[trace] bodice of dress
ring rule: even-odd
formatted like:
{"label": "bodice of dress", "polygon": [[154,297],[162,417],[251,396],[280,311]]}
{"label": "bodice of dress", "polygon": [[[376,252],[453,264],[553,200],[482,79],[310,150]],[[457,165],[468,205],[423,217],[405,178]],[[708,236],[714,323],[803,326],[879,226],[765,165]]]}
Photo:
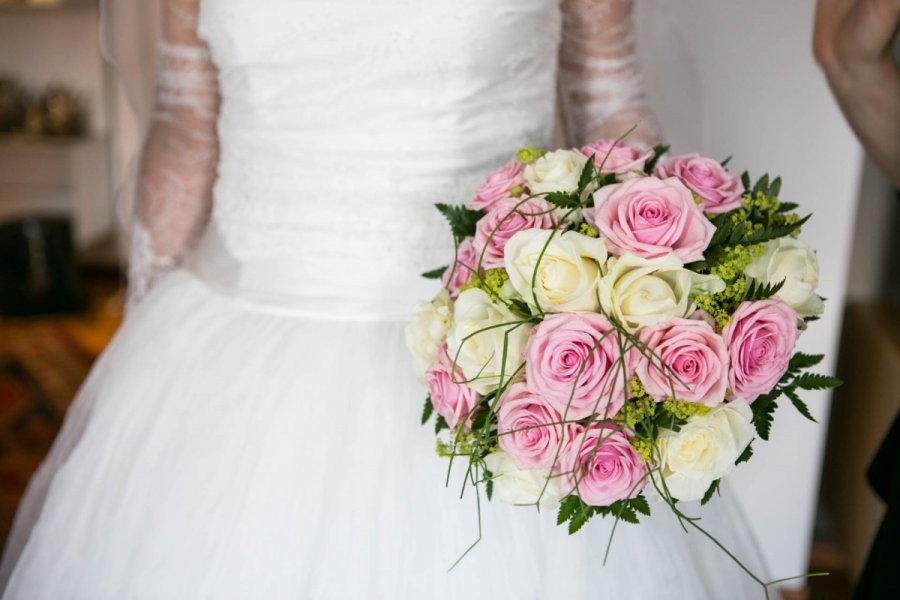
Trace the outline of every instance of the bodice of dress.
{"label": "bodice of dress", "polygon": [[249,301],[304,307],[362,306],[369,310],[404,313],[412,301],[437,291],[435,285],[417,274],[448,262],[453,253],[449,231],[433,205],[437,202],[464,203],[472,196],[487,173],[504,162],[522,145],[547,146],[553,129],[560,21],[559,0],[336,0],[316,3],[313,11],[304,0],[268,0],[263,8],[255,0],[218,0],[200,3],[199,33],[206,40],[219,73],[221,100],[218,122],[220,156],[211,223],[192,260],[193,269],[208,280]]}

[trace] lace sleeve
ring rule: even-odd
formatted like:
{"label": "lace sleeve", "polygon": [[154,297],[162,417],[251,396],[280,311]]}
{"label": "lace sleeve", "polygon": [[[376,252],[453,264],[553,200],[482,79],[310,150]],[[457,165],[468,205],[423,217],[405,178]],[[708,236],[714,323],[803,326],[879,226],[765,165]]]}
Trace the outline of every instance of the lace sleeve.
{"label": "lace sleeve", "polygon": [[160,276],[178,265],[206,225],[212,202],[211,193],[218,156],[216,121],[219,102],[217,76],[206,46],[197,36],[197,19],[199,0],[165,0],[156,87],[156,105],[141,162],[129,260],[128,307],[132,306],[142,298]]}
{"label": "lace sleeve", "polygon": [[562,111],[569,142],[576,146],[599,139],[619,137],[633,126],[638,126],[628,139],[632,143],[649,146],[659,142],[660,130],[655,117],[646,103],[636,51],[632,13],[634,0],[562,0],[563,27],[560,51],[559,76],[559,92]]}

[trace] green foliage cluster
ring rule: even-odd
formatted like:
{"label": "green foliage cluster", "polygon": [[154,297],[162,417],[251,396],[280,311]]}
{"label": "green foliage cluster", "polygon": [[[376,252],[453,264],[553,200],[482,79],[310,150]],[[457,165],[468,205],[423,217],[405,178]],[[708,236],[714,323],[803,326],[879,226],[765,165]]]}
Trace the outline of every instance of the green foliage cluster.
{"label": "green foliage cluster", "polygon": [[787,397],[799,412],[809,420],[816,422],[805,403],[799,397],[798,390],[819,390],[832,389],[840,386],[843,382],[839,378],[808,372],[808,369],[820,363],[825,356],[821,354],[813,355],[796,352],[791,359],[787,370],[771,392],[757,398],[751,405],[753,413],[753,423],[760,438],[767,441],[770,435],[774,412],[777,407],[777,401],[782,395]]}
{"label": "green foliage cluster", "polygon": [[619,520],[634,524],[639,522],[638,514],[650,516],[650,507],[644,495],[640,494],[633,498],[617,501],[607,506],[589,506],[578,497],[574,495],[569,496],[561,502],[557,517],[558,526],[568,522],[568,530],[570,534],[576,533],[594,516],[612,516]]}
{"label": "green foliage cluster", "polygon": [[696,298],[697,307],[707,312],[714,318],[719,332],[730,323],[732,315],[740,303],[746,300],[760,300],[774,295],[781,288],[780,284],[768,286],[756,284],[745,277],[744,271],[755,259],[763,254],[765,242],[790,235],[796,237],[809,216],[802,218],[792,211],[798,205],[791,203],[782,203],[778,197],[781,186],[780,177],[770,181],[768,175],[763,175],[751,188],[749,176],[746,172],[741,176],[746,190],[741,208],[726,214],[718,215],[710,219],[716,229],[702,261],[693,263],[688,267],[700,273],[717,275],[725,282],[725,290],[715,294],[705,294]]}

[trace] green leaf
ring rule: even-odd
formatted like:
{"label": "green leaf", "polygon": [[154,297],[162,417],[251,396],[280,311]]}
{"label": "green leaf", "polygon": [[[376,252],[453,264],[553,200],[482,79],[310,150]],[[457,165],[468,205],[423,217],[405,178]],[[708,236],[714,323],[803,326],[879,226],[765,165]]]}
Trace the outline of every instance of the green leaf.
{"label": "green leaf", "polygon": [[660,159],[665,153],[669,151],[670,146],[666,144],[659,144],[653,147],[653,155],[647,162],[644,169],[645,173],[649,175],[651,174]]}
{"label": "green leaf", "polygon": [[797,352],[792,357],[790,360],[788,370],[791,371],[795,371],[808,368],[817,365],[824,359],[825,355],[821,354],[814,355]]}
{"label": "green leaf", "polygon": [[747,288],[744,295],[744,301],[753,301],[766,299],[775,295],[783,287],[785,280],[772,284],[764,284],[752,279],[749,279]]}
{"label": "green leaf", "polygon": [[759,401],[759,398],[751,406],[754,410],[753,423],[760,438],[768,441],[773,420],[773,414],[778,404],[773,400],[763,404],[757,412],[756,405]]}
{"label": "green leaf", "polygon": [[764,174],[756,183],[754,186],[753,191],[754,194],[759,193],[757,192],[767,193],[769,186],[769,178],[768,174]]}
{"label": "green leaf", "polygon": [[747,462],[753,455],[752,442],[747,445],[747,446],[744,450],[735,461],[735,465],[742,464],[740,463]]}
{"label": "green leaf", "polygon": [[443,266],[429,271],[424,272],[420,275],[424,278],[429,279],[440,279],[449,267],[447,266]]}
{"label": "green leaf", "polygon": [[433,405],[431,401],[430,395],[426,397],[422,415],[421,420],[421,424],[424,425],[429,419],[433,413]]}
{"label": "green leaf", "polygon": [[570,194],[559,192],[550,192],[544,197],[547,202],[556,207],[566,209],[581,207],[581,202],[578,194]]}
{"label": "green leaf", "polygon": [[794,389],[787,389],[783,392],[791,401],[797,410],[806,418],[814,422],[818,422],[811,414],[807,406],[799,397]]}
{"label": "green leaf", "polygon": [[726,167],[733,157],[733,155],[729,155],[729,156],[724,159],[725,160],[720,161],[720,164],[723,168]]}
{"label": "green leaf", "polygon": [[794,210],[800,206],[796,203],[788,202],[784,202],[780,204],[777,213],[786,213]]}
{"label": "green leaf", "polygon": [[618,501],[612,506],[616,506],[609,512],[617,518],[628,523],[634,524],[638,524],[638,518],[636,512],[627,502]]}
{"label": "green leaf", "polygon": [[785,237],[794,233],[802,227],[812,215],[807,215],[795,223],[787,225],[773,226],[764,228],[754,232],[744,238],[743,243],[746,245],[756,244],[779,238]]}
{"label": "green leaf", "polygon": [[568,533],[571,535],[578,531],[594,516],[595,512],[594,508],[586,505],[582,502],[582,506],[573,513],[569,521]]}
{"label": "green leaf", "polygon": [[437,203],[435,206],[445,217],[449,222],[452,234],[456,242],[459,243],[466,238],[474,235],[476,223],[484,214],[483,212],[469,209],[464,206],[455,206],[442,203]]}
{"label": "green leaf", "polygon": [[579,196],[587,187],[594,177],[594,172],[595,164],[594,157],[592,154],[585,164],[580,175],[578,185],[578,192]]}
{"label": "green leaf", "polygon": [[773,197],[777,197],[780,192],[782,184],[781,176],[777,176],[771,183],[768,187],[768,190],[766,191],[767,195]]}
{"label": "green leaf", "polygon": [[509,300],[509,307],[512,312],[524,318],[531,318],[532,314],[530,308],[527,303],[520,299],[516,299]]}
{"label": "green leaf", "polygon": [[713,481],[705,493],[701,500],[701,506],[707,504],[712,498],[712,497],[718,490],[720,479],[716,479],[718,480]]}
{"label": "green leaf", "polygon": [[446,421],[444,417],[438,414],[435,424],[435,434],[437,434],[444,429],[450,429],[449,425]]}
{"label": "green leaf", "polygon": [[494,475],[486,466],[483,466],[483,477],[485,481],[485,492],[489,502],[492,498],[494,482],[493,479]]}
{"label": "green leaf", "polygon": [[832,389],[840,386],[844,382],[837,378],[819,374],[809,373],[803,373],[794,380],[793,385],[805,390],[819,390]]}
{"label": "green leaf", "polygon": [[745,171],[741,175],[741,179],[744,189],[749,192],[751,189],[749,172]]}
{"label": "green leaf", "polygon": [[821,318],[820,317],[815,315],[811,315],[803,318],[803,321],[806,323],[817,321]]}
{"label": "green leaf", "polygon": [[710,220],[717,227],[712,238],[711,238],[709,246],[717,246],[723,244],[730,236],[733,229],[733,224],[730,218],[726,215],[718,215]]}
{"label": "green leaf", "polygon": [[575,510],[585,505],[576,495],[568,495],[560,504],[557,519],[557,524],[560,525],[570,519]]}
{"label": "green leaf", "polygon": [[650,516],[651,513],[649,504],[646,498],[642,493],[636,497],[630,500],[629,502],[632,508],[638,512],[646,516]]}

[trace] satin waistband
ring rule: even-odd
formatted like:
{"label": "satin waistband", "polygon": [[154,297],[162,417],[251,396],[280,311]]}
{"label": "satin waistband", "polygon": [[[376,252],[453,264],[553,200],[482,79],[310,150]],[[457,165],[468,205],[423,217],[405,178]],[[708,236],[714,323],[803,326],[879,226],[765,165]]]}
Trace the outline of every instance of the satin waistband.
{"label": "satin waistband", "polygon": [[354,289],[352,283],[338,292],[320,293],[306,288],[308,274],[301,272],[288,259],[248,261],[236,258],[214,222],[209,226],[195,249],[185,263],[185,268],[216,292],[251,310],[281,314],[325,319],[379,321],[405,321],[409,319],[414,301],[430,296],[398,298],[389,291],[418,289],[422,286],[416,282],[408,286],[387,285],[382,289]]}

